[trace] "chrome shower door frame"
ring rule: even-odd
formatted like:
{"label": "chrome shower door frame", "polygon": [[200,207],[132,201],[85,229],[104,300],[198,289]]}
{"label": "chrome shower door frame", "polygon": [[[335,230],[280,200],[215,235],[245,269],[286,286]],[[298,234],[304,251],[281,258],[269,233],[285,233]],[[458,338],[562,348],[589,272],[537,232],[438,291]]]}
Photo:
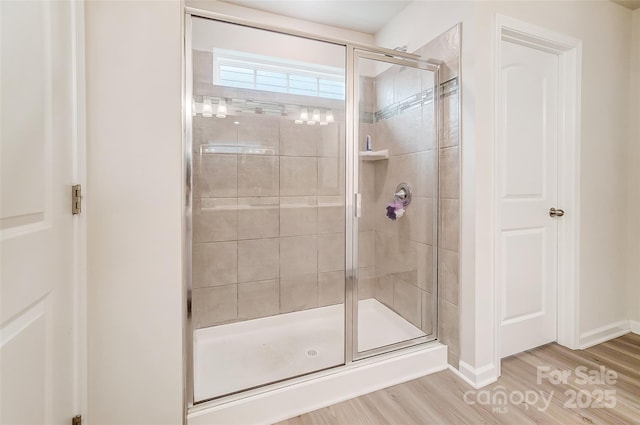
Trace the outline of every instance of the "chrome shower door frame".
{"label": "chrome shower door frame", "polygon": [[[347,318],[347,344],[351,349],[351,360],[356,361],[429,342],[437,339],[437,312],[438,270],[437,263],[438,253],[439,193],[439,144],[440,134],[440,64],[435,62],[419,60],[417,56],[407,57],[379,53],[374,50],[353,46],[347,46],[350,56],[347,65],[351,83],[348,87],[347,108],[352,111],[351,128],[347,128],[348,133],[346,147],[347,167],[351,166],[351,170],[347,169],[346,203],[352,203],[352,208],[347,208],[347,239],[351,239],[352,245],[347,244],[347,264],[352,266],[347,268],[350,272],[347,282],[346,306],[348,311]],[[435,330],[432,334],[360,352],[358,350],[358,234],[358,221],[355,208],[356,197],[360,196],[359,177],[359,144],[358,124],[360,115],[359,95],[359,59],[365,59],[434,72],[433,96],[434,112],[434,179],[433,197],[435,201],[433,228],[434,255],[433,280],[436,293],[434,294],[435,306],[431,315]]]}
{"label": "chrome shower door frame", "polygon": [[[185,6],[184,24],[183,67],[183,159],[183,223],[182,253],[183,269],[183,336],[185,416],[188,411],[195,411],[227,403],[253,395],[275,390],[292,384],[330,375],[355,362],[365,364],[396,355],[397,349],[407,353],[420,348],[415,346],[434,340],[426,336],[360,353],[357,350],[357,326],[358,240],[358,226],[355,207],[355,197],[358,192],[358,168],[357,120],[359,116],[357,101],[358,97],[357,61],[360,57],[427,70],[434,72],[434,97],[435,153],[439,148],[440,124],[439,65],[430,62],[420,61],[418,55],[308,33],[279,27]],[[194,400],[193,332],[194,328],[192,317],[192,245],[193,239],[192,216],[193,161],[192,144],[192,118],[191,101],[193,95],[192,37],[192,16],[269,31],[344,46],[346,54],[345,127],[345,280],[345,350],[344,365],[265,385],[239,393],[200,402]],[[433,240],[437,242],[437,206]],[[434,312],[434,335],[437,335],[437,311]],[[438,155],[434,155],[434,170],[438,170]],[[436,180],[434,198],[438,199],[438,184]],[[434,268],[436,287],[437,292],[437,267]],[[434,174],[437,181],[439,172]]]}

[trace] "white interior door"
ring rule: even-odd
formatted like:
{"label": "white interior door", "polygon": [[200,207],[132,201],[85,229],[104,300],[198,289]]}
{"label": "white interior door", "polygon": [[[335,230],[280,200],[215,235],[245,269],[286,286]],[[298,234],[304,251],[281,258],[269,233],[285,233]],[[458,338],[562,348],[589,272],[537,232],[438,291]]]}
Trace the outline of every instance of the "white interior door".
{"label": "white interior door", "polygon": [[71,189],[73,173],[73,151],[75,130],[73,36],[72,2],[36,1],[0,1],[1,35],[1,146],[1,305],[0,316],[1,362],[0,424],[69,424],[77,408],[77,371],[73,366],[79,364],[74,347],[74,336],[77,330],[74,320],[73,218],[71,212]]}
{"label": "white interior door", "polygon": [[503,357],[557,340],[557,296],[558,218],[549,216],[549,208],[558,208],[558,55],[509,41],[501,40],[500,84],[498,121],[498,232],[496,257],[497,261],[496,273],[501,291],[500,348]]}

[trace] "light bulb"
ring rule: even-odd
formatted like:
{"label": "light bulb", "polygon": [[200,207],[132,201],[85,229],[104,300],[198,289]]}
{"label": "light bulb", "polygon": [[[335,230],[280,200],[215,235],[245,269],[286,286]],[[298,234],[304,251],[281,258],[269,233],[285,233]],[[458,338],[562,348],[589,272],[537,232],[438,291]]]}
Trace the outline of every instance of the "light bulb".
{"label": "light bulb", "polygon": [[202,112],[202,116],[205,117],[212,117],[213,115],[213,109],[212,105],[211,100],[210,98],[205,98],[203,99]]}
{"label": "light bulb", "polygon": [[227,110],[227,106],[225,98],[221,98],[218,104],[216,115],[217,118],[226,118]]}
{"label": "light bulb", "polygon": [[295,124],[303,124],[304,122],[304,121],[300,119],[297,119],[293,122],[295,122]]}
{"label": "light bulb", "polygon": [[326,121],[327,123],[332,122],[334,122],[334,116],[332,110],[327,110],[326,115]]}
{"label": "light bulb", "polygon": [[302,108],[300,114],[300,120],[305,121],[309,120],[308,119],[308,111],[306,108]]}
{"label": "light bulb", "polygon": [[320,113],[319,109],[314,109],[312,116],[312,120],[316,122],[320,121]]}

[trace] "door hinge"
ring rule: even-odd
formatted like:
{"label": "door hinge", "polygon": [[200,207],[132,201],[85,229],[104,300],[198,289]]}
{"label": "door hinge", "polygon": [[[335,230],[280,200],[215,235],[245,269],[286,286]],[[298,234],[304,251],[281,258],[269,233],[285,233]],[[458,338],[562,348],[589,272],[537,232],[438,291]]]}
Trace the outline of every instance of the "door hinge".
{"label": "door hinge", "polygon": [[76,416],[72,418],[72,425],[81,425],[82,421],[82,419],[81,415],[76,415]]}
{"label": "door hinge", "polygon": [[75,216],[75,214],[80,214],[82,210],[82,199],[81,186],[82,185],[78,184],[72,186],[72,212]]}

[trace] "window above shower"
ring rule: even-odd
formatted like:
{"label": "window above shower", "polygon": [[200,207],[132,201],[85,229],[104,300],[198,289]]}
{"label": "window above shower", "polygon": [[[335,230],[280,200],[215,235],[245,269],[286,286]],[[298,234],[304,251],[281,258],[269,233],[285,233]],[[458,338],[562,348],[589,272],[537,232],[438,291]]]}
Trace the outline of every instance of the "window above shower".
{"label": "window above shower", "polygon": [[344,70],[340,68],[288,60],[236,51],[220,49],[213,49],[213,83],[221,86],[250,89],[281,93],[285,93],[341,100],[345,99],[345,89]]}

